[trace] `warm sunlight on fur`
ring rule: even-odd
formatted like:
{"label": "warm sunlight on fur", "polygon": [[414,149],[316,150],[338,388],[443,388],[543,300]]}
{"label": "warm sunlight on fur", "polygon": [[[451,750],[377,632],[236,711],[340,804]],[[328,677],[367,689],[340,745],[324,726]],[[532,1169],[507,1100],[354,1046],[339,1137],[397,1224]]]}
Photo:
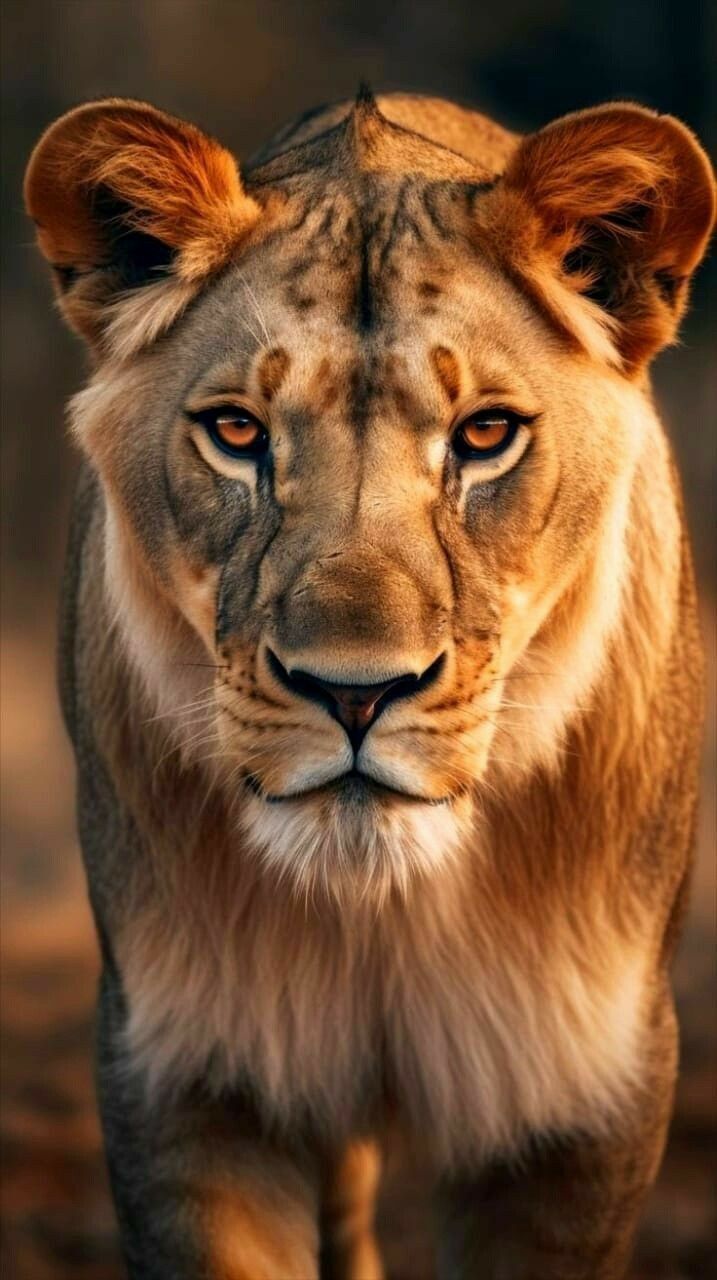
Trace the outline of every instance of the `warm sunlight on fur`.
{"label": "warm sunlight on fur", "polygon": [[67,318],[92,344],[94,371],[71,407],[72,432],[83,454],[64,605],[63,704],[80,762],[79,820],[105,963],[100,1009],[100,1097],[128,1258],[160,1258],[158,1275],[201,1274],[249,1280],[317,1280],[330,1256],[348,1280],[381,1280],[369,1220],[379,1167],[373,1146],[394,1133],[435,1178],[440,1274],[455,1280],[502,1276],[613,1280],[624,1273],[640,1206],[659,1164],[676,1068],[677,1040],[667,970],[683,902],[693,824],[701,665],[691,569],[677,476],[649,385],[648,362],[675,334],[714,219],[714,180],[701,147],[680,122],[627,103],[578,112],[522,139],[476,113],[435,99],[360,96],[303,118],[242,173],[218,142],[144,104],[111,99],[67,114],[43,135],[30,161],[25,192]]}

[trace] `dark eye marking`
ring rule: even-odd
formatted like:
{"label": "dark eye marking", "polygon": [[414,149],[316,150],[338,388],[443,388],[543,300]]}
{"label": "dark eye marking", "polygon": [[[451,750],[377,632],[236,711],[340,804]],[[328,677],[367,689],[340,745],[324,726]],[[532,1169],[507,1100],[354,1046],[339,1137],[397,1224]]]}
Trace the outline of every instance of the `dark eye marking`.
{"label": "dark eye marking", "polygon": [[285,295],[288,305],[300,313],[304,313],[310,310],[316,306],[316,298],[309,294],[301,291],[292,285],[286,289]]}
{"label": "dark eye marking", "polygon": [[290,357],[284,348],[275,348],[265,353],[259,365],[258,372],[258,378],[261,391],[267,401],[271,401],[280,388],[287,374],[291,364]]}
{"label": "dark eye marking", "polygon": [[455,355],[447,348],[438,344],[431,352],[431,360],[436,373],[446,394],[452,403],[459,397],[461,386],[461,377],[459,365]]}
{"label": "dark eye marking", "polygon": [[307,396],[315,412],[326,412],[335,406],[340,394],[340,386],[338,378],[333,369],[332,363],[328,356],[323,356],[307,387]]}

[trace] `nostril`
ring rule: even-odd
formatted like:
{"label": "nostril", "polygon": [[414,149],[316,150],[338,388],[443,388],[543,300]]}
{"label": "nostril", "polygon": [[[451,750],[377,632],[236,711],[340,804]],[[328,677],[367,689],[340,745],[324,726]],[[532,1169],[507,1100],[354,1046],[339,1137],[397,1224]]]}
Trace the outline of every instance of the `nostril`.
{"label": "nostril", "polygon": [[423,690],[436,679],[445,662],[445,655],[440,655],[419,677],[412,673],[369,684],[343,684],[325,679],[317,674],[301,669],[287,669],[271,649],[267,649],[268,661],[273,674],[291,691],[321,704],[344,726],[356,750],[370,726],[390,703],[402,697],[411,696]]}
{"label": "nostril", "polygon": [[333,700],[337,717],[348,730],[364,730],[377,714],[378,703],[393,686],[391,681],[385,685],[369,686],[340,686],[334,687],[324,682],[318,682],[327,696]]}

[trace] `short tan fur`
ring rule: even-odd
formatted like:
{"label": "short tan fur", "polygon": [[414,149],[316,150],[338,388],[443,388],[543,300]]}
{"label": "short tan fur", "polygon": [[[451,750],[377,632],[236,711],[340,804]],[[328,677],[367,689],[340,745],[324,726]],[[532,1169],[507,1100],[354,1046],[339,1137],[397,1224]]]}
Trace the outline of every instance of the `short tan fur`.
{"label": "short tan fur", "polygon": [[684,900],[693,825],[701,697],[701,663],[691,568],[677,476],[649,388],[649,361],[675,334],[714,220],[715,182],[703,150],[681,122],[626,103],[576,113],[521,139],[475,112],[435,99],[361,92],[356,102],[316,111],[283,131],[241,175],[229,152],[195,128],[144,104],[114,99],[70,111],[43,135],[29,163],[25,196],[67,320],[89,341],[93,370],[70,415],[85,462],[75,509],[63,607],[62,695],[79,762],[80,829],[104,962],[98,1051],[100,1096],[115,1197],[131,1277],[170,1280],[381,1280],[381,1262],[371,1226],[381,1146],[396,1137],[433,1172],[437,1212],[437,1268],[445,1280],[615,1280],[624,1274],[639,1210],[660,1162],[676,1069],[677,1039],[668,972]]}

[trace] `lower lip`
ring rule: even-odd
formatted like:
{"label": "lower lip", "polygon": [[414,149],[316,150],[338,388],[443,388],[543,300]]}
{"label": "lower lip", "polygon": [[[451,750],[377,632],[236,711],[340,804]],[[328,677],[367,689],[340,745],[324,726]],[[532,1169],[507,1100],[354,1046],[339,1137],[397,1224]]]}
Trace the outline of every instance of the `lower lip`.
{"label": "lower lip", "polygon": [[[428,798],[406,792],[380,784],[356,769],[352,769],[331,782],[319,787],[311,788],[305,791],[284,795],[263,795],[263,799],[268,803],[275,804],[291,801],[296,801],[333,795],[338,796],[347,803],[364,804],[372,800],[398,799],[419,804],[438,805],[449,803],[452,797]],[[262,794],[255,784],[253,788],[258,794]]]}
{"label": "lower lip", "polygon": [[[372,797],[404,794],[382,786],[374,782],[355,768],[328,783],[305,791],[282,795],[264,794],[264,799],[269,803],[278,803],[331,795],[338,795],[349,801],[364,801]],[[260,794],[260,789],[255,786],[255,790]]]}

